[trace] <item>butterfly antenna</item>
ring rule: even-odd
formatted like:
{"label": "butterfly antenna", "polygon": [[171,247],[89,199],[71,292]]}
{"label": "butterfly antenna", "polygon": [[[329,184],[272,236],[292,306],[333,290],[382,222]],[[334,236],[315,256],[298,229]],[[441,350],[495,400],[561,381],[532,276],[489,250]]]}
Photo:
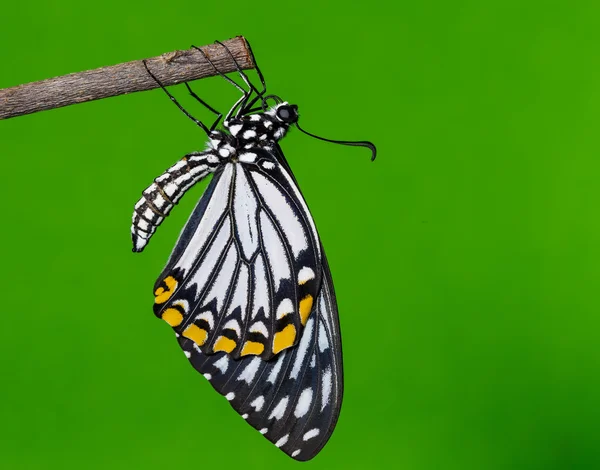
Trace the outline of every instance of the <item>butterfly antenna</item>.
{"label": "butterfly antenna", "polygon": [[356,146],[369,148],[372,152],[371,161],[375,160],[377,154],[377,150],[374,144],[368,141],[342,141],[329,139],[321,137],[304,130],[296,122],[296,127],[305,134],[322,141],[338,144],[352,146]]}

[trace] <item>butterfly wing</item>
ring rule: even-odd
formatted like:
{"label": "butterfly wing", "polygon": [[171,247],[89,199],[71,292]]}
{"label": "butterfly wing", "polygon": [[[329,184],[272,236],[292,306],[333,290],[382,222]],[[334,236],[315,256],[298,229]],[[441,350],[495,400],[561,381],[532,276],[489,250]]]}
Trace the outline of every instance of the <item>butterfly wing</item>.
{"label": "butterfly wing", "polygon": [[183,231],[173,252],[155,287],[155,314],[170,323],[177,333],[194,341],[206,355],[222,351],[237,357],[258,355],[267,360],[284,350],[297,344],[311,311],[321,284],[322,270],[320,242],[310,213],[292,178],[271,152],[256,148],[252,160],[246,155],[246,163],[227,163],[218,170]]}
{"label": "butterfly wing", "polygon": [[[339,416],[343,390],[341,346],[337,307],[331,276],[313,221],[291,171],[279,148],[275,146],[271,151],[257,150],[252,164],[227,164],[217,171],[183,230],[172,254],[155,287],[155,313],[173,326],[182,349],[195,369],[204,375],[242,417],[278,447],[296,460],[308,460],[315,456],[329,439]],[[291,325],[298,330],[293,342],[288,337],[284,348],[277,349],[277,340]],[[292,305],[288,314],[280,306],[287,303]],[[310,296],[310,305],[302,304]]]}
{"label": "butterfly wing", "polygon": [[219,393],[225,396],[232,406],[246,421],[287,454],[298,460],[309,460],[317,454],[331,436],[339,415],[343,391],[341,345],[336,300],[326,260],[323,267],[324,275],[322,285],[313,312],[307,322],[298,345],[279,354],[271,360],[248,356],[236,360],[224,352],[207,355],[190,339],[180,336],[179,343],[193,367],[205,376]]}

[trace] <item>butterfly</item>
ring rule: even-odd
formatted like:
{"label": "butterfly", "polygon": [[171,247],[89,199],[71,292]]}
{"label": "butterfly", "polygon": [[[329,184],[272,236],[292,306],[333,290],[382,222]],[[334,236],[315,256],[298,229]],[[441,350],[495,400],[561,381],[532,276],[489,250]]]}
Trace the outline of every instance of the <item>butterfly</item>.
{"label": "butterfly", "polygon": [[146,70],[177,106],[206,132],[209,140],[206,151],[189,153],[155,179],[135,206],[131,231],[135,253],[142,251],[158,227],[189,188],[210,174],[212,178],[181,233],[172,253],[154,288],[154,314],[173,327],[179,344],[189,361],[247,422],[288,455],[302,461],[311,459],[323,448],[334,430],[341,408],[343,389],[342,356],[337,304],[331,274],[315,224],[295,178],[278,144],[293,125],[310,136],[330,142],[369,147],[375,159],[376,147],[370,142],[335,141],[310,134],[298,126],[298,107],[266,93],[265,80],[259,68],[255,68],[263,89],[254,86],[225,45],[216,42],[228,52],[248,90],[221,73],[202,49],[196,48],[220,75],[243,93],[224,118],[222,131],[216,129],[223,116],[195,94],[187,83],[188,92],[218,117],[210,128],[189,114],[151,72],[145,62]]}

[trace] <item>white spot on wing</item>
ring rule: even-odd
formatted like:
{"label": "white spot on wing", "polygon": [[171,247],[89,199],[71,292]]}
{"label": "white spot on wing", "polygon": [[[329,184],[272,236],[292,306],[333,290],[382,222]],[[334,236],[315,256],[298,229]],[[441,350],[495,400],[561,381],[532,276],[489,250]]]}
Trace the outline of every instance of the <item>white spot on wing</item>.
{"label": "white spot on wing", "polygon": [[260,412],[262,409],[264,405],[265,401],[264,396],[262,396],[262,395],[258,397],[250,403],[250,406],[254,407],[254,408],[256,412]]}
{"label": "white spot on wing", "polygon": [[272,411],[268,418],[269,419],[270,419],[274,418],[278,420],[282,418],[284,415],[289,401],[289,397],[287,396],[283,398],[282,398],[276,406]]}
{"label": "white spot on wing", "polygon": [[246,367],[243,371],[238,378],[238,380],[243,381],[250,385],[254,379],[257,372],[261,363],[261,358],[255,357]]}
{"label": "white spot on wing", "polygon": [[322,381],[322,396],[321,413],[329,402],[330,397],[332,388],[332,375],[331,368],[327,368],[323,374]]}
{"label": "white spot on wing", "polygon": [[300,284],[304,284],[306,282],[315,278],[315,274],[313,270],[309,267],[304,267],[302,268],[301,268],[298,274],[298,281]]}
{"label": "white spot on wing", "polygon": [[324,352],[328,347],[329,349],[329,341],[327,336],[326,333],[324,325],[322,323],[319,325],[318,342],[319,351]]}
{"label": "white spot on wing", "polygon": [[249,330],[251,332],[255,332],[260,333],[267,338],[269,337],[268,331],[264,323],[260,321],[258,321],[251,326]]}
{"label": "white spot on wing", "polygon": [[284,351],[284,352],[277,356],[279,358],[275,361],[277,361],[268,378],[267,377],[267,381],[273,384],[275,383],[282,367],[284,357],[285,357],[287,351]]}
{"label": "white spot on wing", "polygon": [[304,330],[301,339],[297,347],[298,348],[297,353],[294,364],[292,370],[290,374],[290,378],[296,379],[299,374],[305,359],[309,346],[311,342],[314,325],[314,317],[310,316]]}
{"label": "white spot on wing", "polygon": [[234,399],[235,398],[235,394],[234,392],[230,392],[224,397],[229,401],[230,401]]}
{"label": "white spot on wing", "polygon": [[312,400],[313,394],[312,388],[306,387],[302,392],[299,398],[295,409],[294,414],[298,419],[302,417],[309,411]]}
{"label": "white spot on wing", "polygon": [[304,441],[308,441],[310,439],[319,435],[320,434],[320,430],[317,428],[313,428],[304,434],[303,439]]}
{"label": "white spot on wing", "polygon": [[241,329],[239,324],[237,320],[233,319],[231,319],[223,325],[223,330],[228,329],[235,331],[239,338],[241,335]]}
{"label": "white spot on wing", "polygon": [[291,455],[292,457],[296,457],[301,451],[302,450],[298,449],[294,451]]}
{"label": "white spot on wing", "polygon": [[286,444],[288,440],[289,436],[289,434],[286,434],[275,443],[276,447],[278,447],[278,448]]}
{"label": "white spot on wing", "polygon": [[218,369],[223,373],[227,371],[229,363],[228,357],[225,354],[223,357],[214,363],[214,366]]}
{"label": "white spot on wing", "polygon": [[281,319],[284,316],[293,312],[293,307],[292,303],[290,299],[287,298],[282,300],[277,309],[277,319]]}
{"label": "white spot on wing", "polygon": [[205,311],[196,316],[196,319],[200,320],[201,319],[207,321],[208,325],[209,324],[211,331],[214,327],[214,319],[213,314],[209,311]]}

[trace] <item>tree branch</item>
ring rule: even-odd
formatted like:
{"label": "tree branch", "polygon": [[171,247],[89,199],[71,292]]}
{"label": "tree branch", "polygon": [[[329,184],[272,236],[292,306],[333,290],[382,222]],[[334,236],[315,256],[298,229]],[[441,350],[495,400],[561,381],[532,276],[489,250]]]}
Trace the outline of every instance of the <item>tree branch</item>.
{"label": "tree branch", "polygon": [[[158,88],[157,84],[146,71],[141,60],[129,62],[25,84],[10,88],[0,89],[0,120],[36,112],[119,95]],[[214,68],[208,63],[200,52],[194,49],[166,53],[146,60],[149,69],[166,86],[216,75]],[[239,36],[224,42],[242,69],[249,69],[255,67],[244,37]],[[222,73],[236,71],[235,65],[225,48],[216,44],[201,47]]]}

